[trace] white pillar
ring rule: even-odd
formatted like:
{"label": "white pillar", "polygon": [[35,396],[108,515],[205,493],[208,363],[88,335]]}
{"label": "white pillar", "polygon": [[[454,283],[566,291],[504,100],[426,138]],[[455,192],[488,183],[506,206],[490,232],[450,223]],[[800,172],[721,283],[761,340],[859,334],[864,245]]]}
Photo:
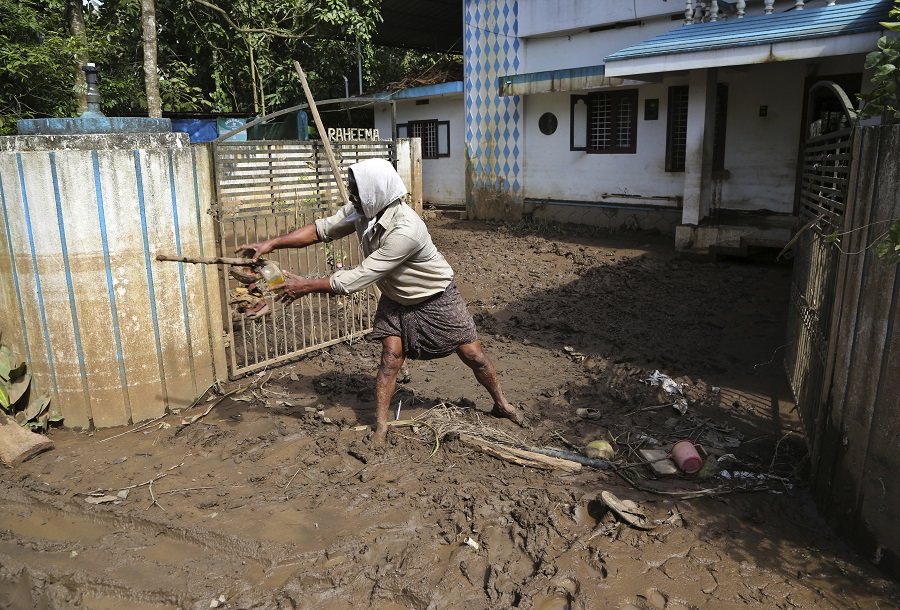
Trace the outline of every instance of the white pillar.
{"label": "white pillar", "polygon": [[715,100],[717,85],[717,69],[693,70],[690,75],[689,90],[684,195],[682,224],[696,225],[709,214],[710,205],[714,126],[715,118]]}

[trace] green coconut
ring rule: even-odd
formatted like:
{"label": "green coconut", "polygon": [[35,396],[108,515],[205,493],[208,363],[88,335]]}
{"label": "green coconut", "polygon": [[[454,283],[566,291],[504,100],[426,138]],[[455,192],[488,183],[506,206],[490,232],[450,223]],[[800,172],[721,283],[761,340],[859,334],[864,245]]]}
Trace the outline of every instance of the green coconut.
{"label": "green coconut", "polygon": [[596,459],[613,459],[615,455],[615,452],[610,443],[603,440],[594,440],[587,445],[584,451],[584,455],[589,458]]}

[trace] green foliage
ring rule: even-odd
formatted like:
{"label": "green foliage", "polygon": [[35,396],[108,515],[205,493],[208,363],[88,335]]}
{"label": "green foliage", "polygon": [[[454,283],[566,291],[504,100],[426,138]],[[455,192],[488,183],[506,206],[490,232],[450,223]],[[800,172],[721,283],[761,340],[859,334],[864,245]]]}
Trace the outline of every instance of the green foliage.
{"label": "green foliage", "polygon": [[[866,56],[865,65],[866,69],[874,70],[872,81],[874,88],[869,94],[859,96],[864,102],[861,118],[881,117],[882,123],[887,124],[897,122],[900,117],[900,72],[898,65],[900,61],[900,37],[885,36],[880,38],[877,44],[877,50],[871,52]],[[900,22],[885,22],[880,24],[891,31],[900,31]],[[900,17],[900,8],[896,8],[889,13],[893,17]],[[900,7],[900,0],[896,0],[895,4]]]}
{"label": "green foliage", "polygon": [[46,116],[71,116],[77,107],[77,100],[74,94],[74,63],[65,60],[77,52],[79,45],[76,39],[68,35],[65,25],[64,4],[58,0],[0,0],[0,135],[14,134],[16,129],[16,120]]}
{"label": "green foliage", "polygon": [[32,430],[47,430],[50,423],[61,422],[62,417],[49,411],[50,398],[45,395],[29,400],[32,378],[31,373],[27,372],[27,365],[23,362],[16,365],[14,355],[10,348],[4,344],[0,344],[0,411],[13,415],[20,424]]}
{"label": "green foliage", "polygon": [[876,253],[879,258],[885,259],[890,263],[896,264],[900,262],[900,220],[894,220],[891,225],[887,235],[882,241],[877,244],[876,249]]}
{"label": "green foliage", "polygon": [[[262,3],[251,0],[206,0],[222,10],[217,11],[194,0],[156,0],[160,89],[164,112],[234,112],[252,115],[300,103],[306,99],[291,63],[297,59],[306,70],[315,99],[344,97],[344,76],[348,77],[353,92],[357,92],[357,43],[361,49],[366,92],[380,87],[378,62],[370,42],[380,18],[380,0],[273,0]],[[101,69],[102,111],[111,117],[144,114],[145,108],[140,0],[0,0],[0,135],[14,134],[17,119],[74,116],[77,110],[76,80],[80,68],[76,60],[81,52]],[[87,41],[85,45],[69,34],[69,2],[83,3]]]}

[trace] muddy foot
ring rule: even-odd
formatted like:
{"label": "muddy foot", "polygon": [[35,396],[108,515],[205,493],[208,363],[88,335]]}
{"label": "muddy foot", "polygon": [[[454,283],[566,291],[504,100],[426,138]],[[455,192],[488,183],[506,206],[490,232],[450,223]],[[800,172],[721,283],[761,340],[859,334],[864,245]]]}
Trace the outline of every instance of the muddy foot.
{"label": "muddy foot", "polygon": [[371,440],[372,445],[376,447],[383,446],[386,444],[386,438],[388,429],[386,423],[377,424],[375,430],[372,435]]}
{"label": "muddy foot", "polygon": [[509,410],[506,410],[496,404],[495,404],[490,414],[495,417],[508,419],[521,427],[526,427],[526,421],[524,413],[521,409],[513,408]]}

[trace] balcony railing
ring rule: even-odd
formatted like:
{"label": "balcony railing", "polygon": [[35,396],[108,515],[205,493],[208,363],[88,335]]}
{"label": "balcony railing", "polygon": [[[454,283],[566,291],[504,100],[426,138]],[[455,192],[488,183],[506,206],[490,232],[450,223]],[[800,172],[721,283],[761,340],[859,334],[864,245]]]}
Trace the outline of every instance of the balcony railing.
{"label": "balcony railing", "polygon": [[[685,24],[690,24],[706,22],[714,22],[730,18],[744,18],[747,0],[738,0],[733,3],[723,2],[721,3],[715,0],[699,1],[686,0],[685,7]],[[764,0],[764,14],[773,14],[775,0]],[[803,10],[805,4],[804,0],[797,0],[791,9],[796,10]],[[827,0],[827,6],[833,6],[837,0]]]}

